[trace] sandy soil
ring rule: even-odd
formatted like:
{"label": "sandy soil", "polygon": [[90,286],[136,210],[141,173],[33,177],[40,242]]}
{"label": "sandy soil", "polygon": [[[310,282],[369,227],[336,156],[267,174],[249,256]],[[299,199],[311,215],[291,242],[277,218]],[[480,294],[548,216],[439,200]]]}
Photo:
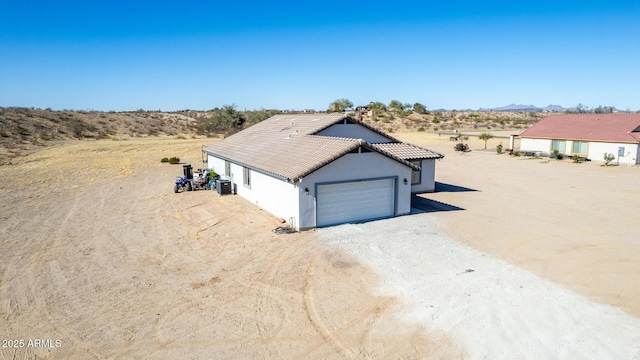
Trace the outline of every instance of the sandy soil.
{"label": "sandy soil", "polygon": [[[501,143],[508,148],[508,138],[493,138],[488,143],[488,150],[484,152],[484,142],[472,137],[467,141],[473,151],[465,154],[455,152],[447,136],[414,132],[393,134],[402,140],[429,147],[447,155],[436,166],[436,181],[450,186],[441,186],[442,191],[421,196],[431,201],[448,204],[449,211],[433,213],[443,226],[443,230],[454,238],[479,250],[514,264],[602,303],[618,306],[636,317],[640,317],[640,236],[635,228],[640,210],[640,166],[601,167],[602,162],[595,161],[575,164],[568,160],[537,159],[496,155],[495,146]],[[497,135],[507,135],[511,132],[493,133]]]}
{"label": "sandy soil", "polygon": [[215,141],[205,139],[183,140],[148,139],[125,141],[108,140],[73,142],[25,156],[17,165],[0,167],[0,201],[4,206],[0,218],[0,336],[5,347],[0,347],[0,359],[203,358],[462,358],[465,352],[444,334],[422,326],[407,324],[396,319],[397,299],[373,294],[380,278],[348,254],[324,244],[311,232],[276,236],[272,231],[278,224],[275,218],[236,196],[219,197],[208,190],[173,195],[172,184],[182,167],[160,164],[159,158],[177,156],[198,168],[201,146]]}
{"label": "sandy soil", "polygon": [[[16,165],[0,167],[0,201],[5,209],[0,215],[0,337],[4,340],[50,340],[51,346],[0,348],[0,359],[67,358],[454,358],[474,357],[475,350],[465,340],[480,335],[462,326],[478,316],[465,310],[438,316],[427,312],[419,323],[407,321],[406,298],[379,294],[379,286],[401,288],[410,298],[413,287],[400,277],[364,266],[353,254],[323,239],[318,231],[284,235],[273,234],[277,220],[239,197],[221,197],[206,191],[172,194],[172,180],[181,173],[181,167],[161,164],[159,158],[177,156],[198,167],[201,147],[215,140],[144,139],[124,141],[109,140],[72,142],[27,155]],[[479,254],[506,261],[518,269],[531,272],[567,292],[549,291],[551,297],[561,294],[563,299],[582,294],[597,303],[613,305],[640,319],[640,243],[632,225],[640,211],[639,167],[603,168],[594,163],[572,164],[568,161],[535,160],[495,155],[494,150],[482,151],[483,143],[472,138],[469,142],[474,152],[457,154],[447,136],[417,133],[394,133],[398,138],[443,152],[447,156],[436,165],[440,191],[422,197],[442,211],[425,214],[445,234]],[[483,278],[502,285],[505,266],[491,267],[474,284],[481,287]],[[547,301],[538,316],[552,320],[563,309]],[[580,328],[580,322],[559,324],[540,321],[528,330],[555,326],[559,329]],[[521,307],[531,307],[525,294],[505,283]],[[550,332],[521,347],[523,354],[534,349]],[[443,284],[445,277],[432,276],[420,286]],[[528,324],[515,321],[507,329],[515,334]],[[454,297],[467,290],[444,283]],[[492,338],[489,332],[482,334],[497,344],[517,337]],[[508,139],[491,139],[489,148],[508,143]],[[495,321],[496,305],[484,314]],[[452,303],[455,298],[442,294],[439,300]],[[456,244],[445,245],[444,253],[455,251]],[[411,263],[411,259],[395,258],[398,263]],[[464,275],[448,274],[453,279],[465,279]]]}

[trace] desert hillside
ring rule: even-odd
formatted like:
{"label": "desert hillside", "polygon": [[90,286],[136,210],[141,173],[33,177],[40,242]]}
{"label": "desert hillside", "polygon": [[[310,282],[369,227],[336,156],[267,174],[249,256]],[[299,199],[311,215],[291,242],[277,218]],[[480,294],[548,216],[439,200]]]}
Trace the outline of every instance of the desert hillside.
{"label": "desert hillside", "polygon": [[[164,136],[179,138],[191,138],[231,133],[245,128],[276,114],[277,110],[264,110],[240,112],[228,106],[207,111],[192,111],[170,112],[148,111],[112,112],[59,110],[28,108],[0,108],[0,165],[10,164],[15,157],[22,156],[52,144],[67,140],[78,139],[92,140],[101,139],[123,140],[134,138]],[[348,112],[350,115],[359,117],[366,123],[387,132],[410,131],[444,132],[456,130],[461,131],[523,130],[545,115],[541,113],[525,112],[479,111],[435,111],[424,114],[408,111],[385,111],[377,113],[359,114]]]}

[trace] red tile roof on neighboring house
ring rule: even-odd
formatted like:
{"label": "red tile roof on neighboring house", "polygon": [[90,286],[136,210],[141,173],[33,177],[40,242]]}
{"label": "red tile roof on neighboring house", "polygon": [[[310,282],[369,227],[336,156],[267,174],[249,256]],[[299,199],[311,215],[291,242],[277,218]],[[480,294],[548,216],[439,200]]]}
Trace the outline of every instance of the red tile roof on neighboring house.
{"label": "red tile roof on neighboring house", "polygon": [[[379,153],[412,168],[420,169],[395,152],[385,150],[366,143],[364,140],[329,136],[320,136],[315,134],[328,127],[339,122],[346,121],[359,124],[388,138],[392,143],[400,143],[398,140],[376,129],[342,114],[280,114],[265,120],[208,147],[204,151],[217,157],[231,161],[289,181],[296,181],[327,164],[348,153],[362,146]],[[425,153],[429,150],[415,147],[414,152],[420,149]]]}
{"label": "red tile roof on neighboring house", "polygon": [[636,113],[627,113],[623,114],[556,114],[547,116],[536,123],[519,136],[523,138],[531,138],[560,139],[587,141],[613,142],[632,143],[640,143],[640,114]]}

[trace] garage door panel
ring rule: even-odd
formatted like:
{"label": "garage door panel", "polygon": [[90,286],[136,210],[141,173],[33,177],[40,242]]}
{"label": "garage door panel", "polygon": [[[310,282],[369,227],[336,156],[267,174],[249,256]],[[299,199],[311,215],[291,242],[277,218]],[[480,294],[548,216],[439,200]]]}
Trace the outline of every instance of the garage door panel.
{"label": "garage door panel", "polygon": [[383,179],[320,185],[317,187],[317,226],[324,226],[354,221],[360,221],[377,218],[389,217],[394,215],[395,211],[395,179],[391,178]]}

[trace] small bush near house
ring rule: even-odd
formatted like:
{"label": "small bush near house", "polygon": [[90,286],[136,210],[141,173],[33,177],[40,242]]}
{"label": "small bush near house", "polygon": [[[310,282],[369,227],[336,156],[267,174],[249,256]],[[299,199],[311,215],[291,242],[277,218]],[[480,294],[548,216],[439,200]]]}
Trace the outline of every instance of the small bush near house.
{"label": "small bush near house", "polygon": [[512,154],[512,156],[519,157],[523,154],[519,151],[513,151]]}
{"label": "small bush near house", "polygon": [[604,166],[610,166],[610,163],[615,159],[615,155],[612,153],[604,153],[604,157],[603,155],[605,161]]}
{"label": "small bush near house", "polygon": [[171,164],[176,164],[180,162],[180,158],[178,157],[173,157],[169,159],[168,158],[168,162]]}
{"label": "small bush near house", "polygon": [[503,145],[501,144],[500,144],[496,146],[496,150],[497,154],[502,154],[503,149]]}
{"label": "small bush near house", "polygon": [[573,164],[574,163],[580,163],[582,162],[579,155],[575,154],[572,157]]}
{"label": "small bush near house", "polygon": [[161,159],[161,163],[167,163],[169,162],[169,158],[165,157]]}
{"label": "small bush near house", "polygon": [[454,148],[455,151],[467,152],[469,149],[468,145],[463,143],[459,143],[455,145]]}

